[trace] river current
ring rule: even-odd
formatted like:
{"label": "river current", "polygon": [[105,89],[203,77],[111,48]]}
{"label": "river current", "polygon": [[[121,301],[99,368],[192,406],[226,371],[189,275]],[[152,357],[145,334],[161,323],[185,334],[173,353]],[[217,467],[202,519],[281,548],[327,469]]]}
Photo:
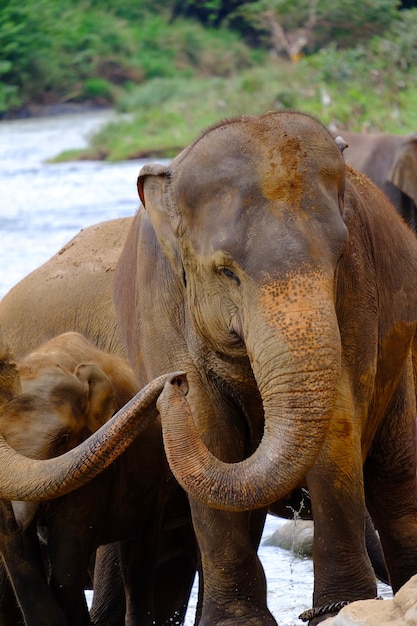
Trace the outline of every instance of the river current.
{"label": "river current", "polygon": [[[85,146],[90,134],[109,119],[112,114],[108,112],[90,113],[0,122],[0,231],[1,235],[0,256],[0,298],[23,277],[46,261],[83,228],[105,220],[134,215],[138,205],[136,186],[137,175],[145,161],[134,161],[111,163],[85,161],[53,164],[47,162],[61,151]],[[313,575],[312,561],[307,558],[299,558],[289,551],[261,544],[259,554],[266,573],[268,586],[268,606],[281,626],[302,626],[297,616],[312,605]],[[268,515],[263,538],[270,536],[283,521]],[[194,586],[185,626],[192,626],[196,600],[196,586]],[[388,598],[390,590],[381,584],[379,591]]]}

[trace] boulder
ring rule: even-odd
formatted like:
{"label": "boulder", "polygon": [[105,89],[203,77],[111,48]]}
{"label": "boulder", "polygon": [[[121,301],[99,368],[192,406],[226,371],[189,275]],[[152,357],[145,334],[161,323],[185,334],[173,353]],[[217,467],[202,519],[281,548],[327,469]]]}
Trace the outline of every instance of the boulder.
{"label": "boulder", "polygon": [[299,519],[289,520],[279,525],[272,535],[264,540],[263,545],[275,546],[287,550],[291,551],[298,556],[312,556],[312,549],[314,530],[314,526],[313,522]]}

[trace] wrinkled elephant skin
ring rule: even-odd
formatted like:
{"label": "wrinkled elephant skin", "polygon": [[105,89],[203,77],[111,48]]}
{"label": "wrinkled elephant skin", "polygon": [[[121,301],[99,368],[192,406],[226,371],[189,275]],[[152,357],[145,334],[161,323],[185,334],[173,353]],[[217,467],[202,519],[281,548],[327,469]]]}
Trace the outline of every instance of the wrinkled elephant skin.
{"label": "wrinkled elephant skin", "polygon": [[417,568],[417,524],[415,442],[415,404],[412,351],[417,318],[417,243],[382,193],[368,179],[346,166],[337,144],[322,124],[302,113],[283,112],[226,121],[204,133],[168,165],[146,165],[139,174],[138,189],[143,205],[135,217],[115,273],[115,303],[130,362],[135,366],[141,385],[163,372],[181,369],[187,372],[189,410],[177,403],[179,391],[172,384],[158,403],[163,423],[164,443],[171,468],[190,498],[194,525],[202,559],[204,595],[200,610],[199,626],[271,625],[276,623],[267,608],[264,575],[256,553],[260,531],[254,522],[267,505],[284,497],[299,485],[308,483],[315,522],[314,557],[314,607],[376,596],[375,580],[364,545],[365,503],[379,532],[394,591],[407,581]]}

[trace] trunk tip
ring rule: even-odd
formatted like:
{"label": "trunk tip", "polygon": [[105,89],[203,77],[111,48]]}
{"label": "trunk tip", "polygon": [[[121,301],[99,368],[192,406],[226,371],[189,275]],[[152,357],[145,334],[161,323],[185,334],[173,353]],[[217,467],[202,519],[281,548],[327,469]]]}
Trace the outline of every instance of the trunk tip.
{"label": "trunk tip", "polygon": [[167,384],[169,384],[176,388],[180,392],[181,392],[184,396],[188,394],[189,387],[188,386],[187,376],[186,373],[182,371],[179,371],[174,373],[170,374],[167,380]]}

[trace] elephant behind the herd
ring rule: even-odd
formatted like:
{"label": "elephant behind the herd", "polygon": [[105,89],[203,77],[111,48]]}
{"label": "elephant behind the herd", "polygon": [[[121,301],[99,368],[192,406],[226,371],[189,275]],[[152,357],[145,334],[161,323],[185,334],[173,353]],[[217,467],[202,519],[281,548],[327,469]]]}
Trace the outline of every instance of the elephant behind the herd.
{"label": "elephant behind the herd", "polygon": [[337,134],[341,135],[348,145],[344,155],[346,162],[367,175],[387,196],[412,229],[417,233],[417,134],[407,136],[395,135],[387,133],[357,133],[340,130]]}
{"label": "elephant behind the herd", "polygon": [[[168,371],[186,370],[189,385],[188,406],[174,384],[168,384],[157,402],[164,426],[164,441],[171,467],[190,497],[194,526],[202,556],[203,596],[198,615],[200,626],[249,624],[253,626],[276,624],[266,605],[265,579],[256,553],[266,506],[305,482],[310,490],[315,524],[314,555],[315,578],[313,624],[335,610],[339,602],[375,597],[375,579],[364,546],[365,501],[381,536],[393,588],[397,589],[417,571],[417,526],[413,347],[417,316],[417,296],[412,282],[417,270],[417,242],[385,198],[366,178],[345,166],[338,147],[322,124],[301,113],[273,113],[258,118],[249,116],[223,123],[203,134],[168,166],[145,167],[139,178],[139,191],[144,204],[134,219],[115,274],[115,304],[127,353],[141,385]],[[66,459],[49,464],[52,482],[56,466],[62,473]],[[40,497],[48,498],[49,487],[39,484]],[[22,497],[18,484],[12,497]],[[105,429],[103,445],[108,449]]]}

